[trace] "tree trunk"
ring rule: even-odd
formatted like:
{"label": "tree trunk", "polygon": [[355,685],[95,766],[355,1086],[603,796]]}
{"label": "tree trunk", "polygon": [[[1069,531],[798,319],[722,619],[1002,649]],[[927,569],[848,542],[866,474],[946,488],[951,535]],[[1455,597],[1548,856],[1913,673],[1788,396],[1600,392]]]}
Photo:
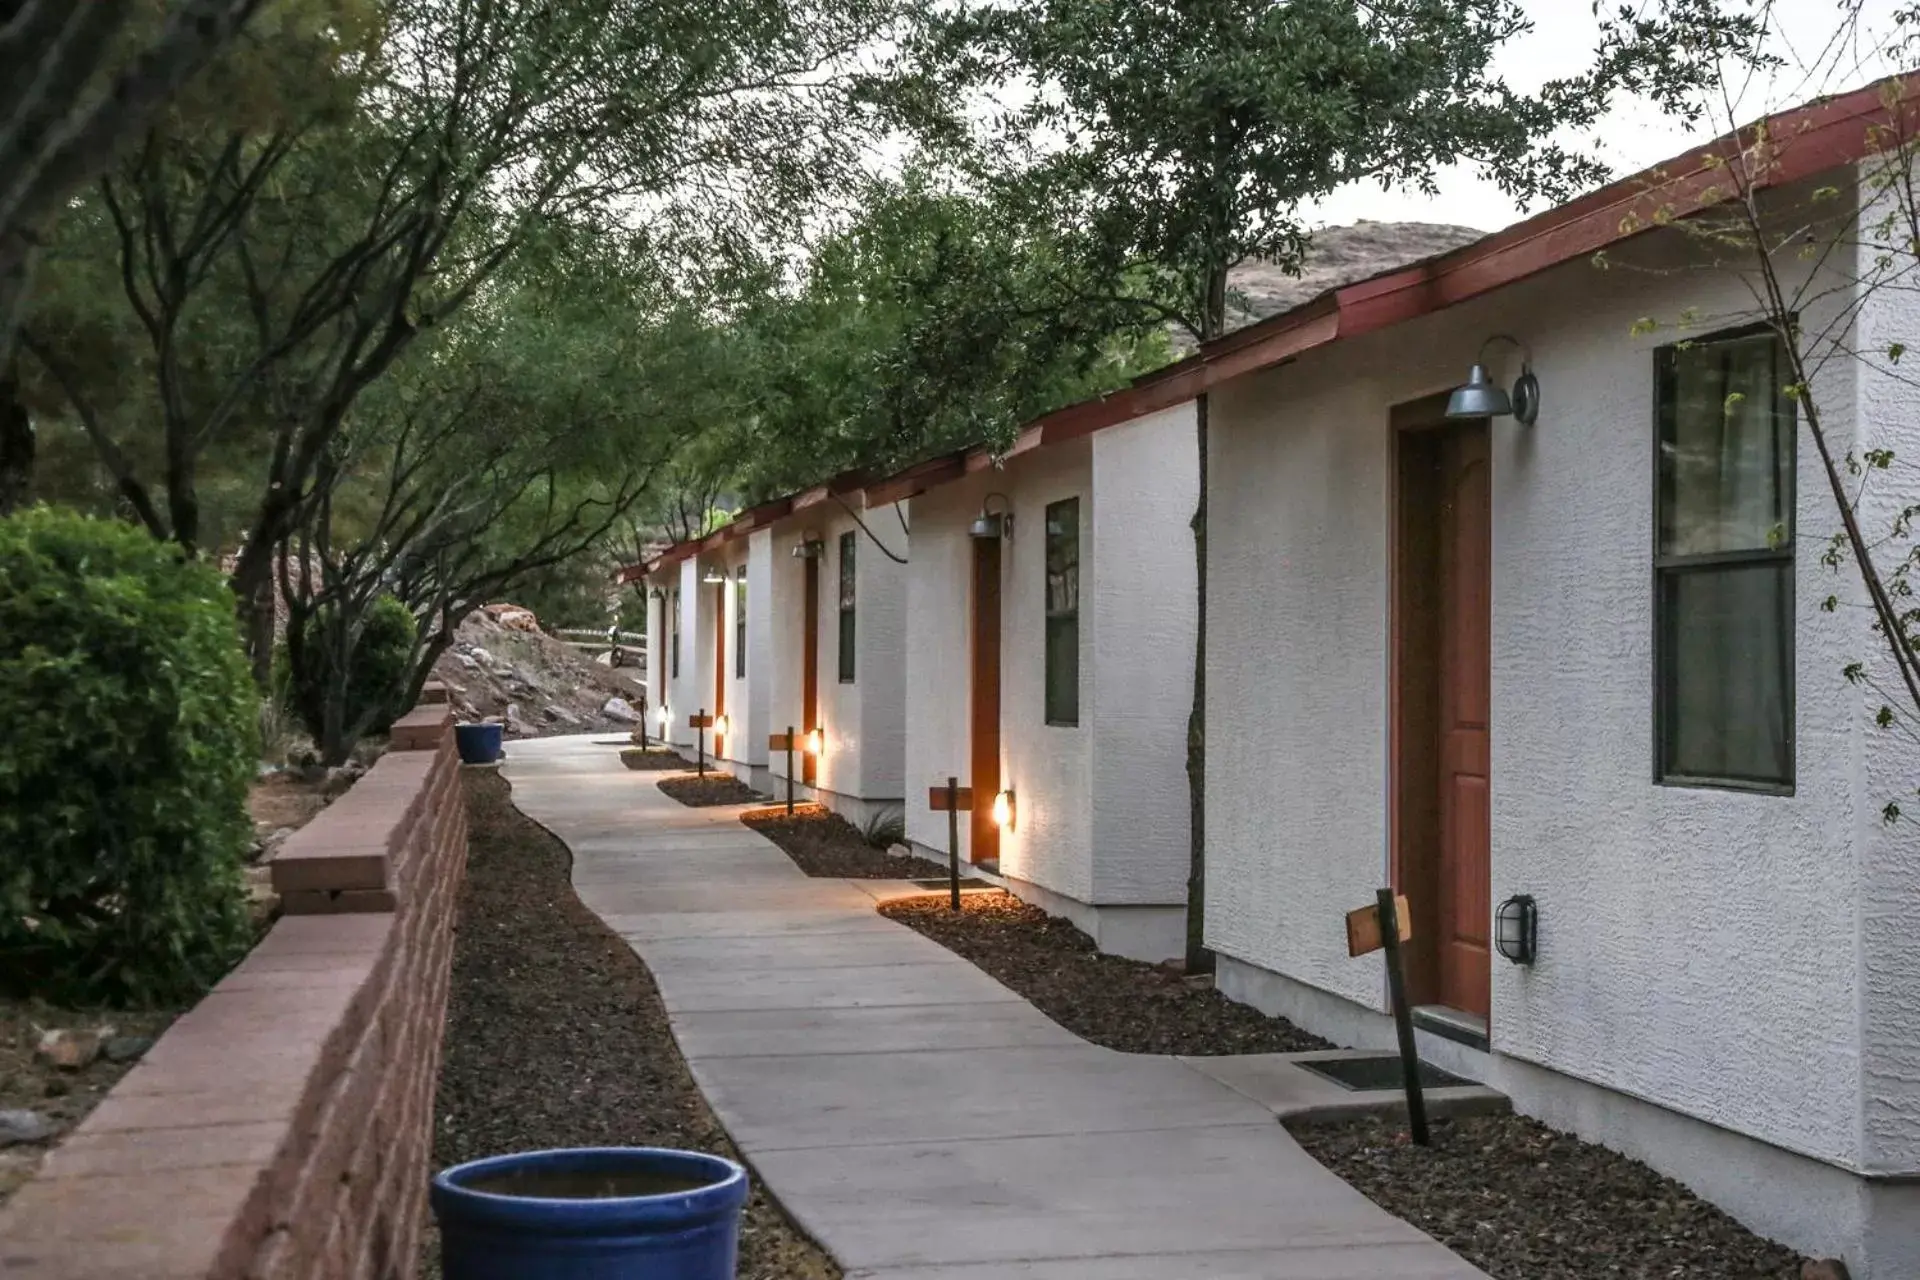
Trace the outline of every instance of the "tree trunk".
{"label": "tree trunk", "polygon": [[0,378],[0,516],[4,516],[26,505],[31,492],[36,446],[36,438],[30,415],[19,398],[17,381],[11,375]]}
{"label": "tree trunk", "polygon": [[[1215,958],[1205,944],[1205,721],[1208,575],[1207,568],[1207,533],[1209,470],[1209,396],[1204,392],[1195,399],[1198,494],[1191,523],[1196,561],[1196,619],[1192,699],[1187,736],[1187,766],[1190,814],[1190,859],[1187,902],[1185,961],[1187,973],[1212,972]],[[1210,267],[1199,339],[1203,344],[1221,335],[1225,327],[1227,268],[1223,262]]]}
{"label": "tree trunk", "polygon": [[271,557],[249,557],[243,550],[228,583],[236,598],[236,613],[239,620],[253,678],[257,688],[264,694],[271,694],[273,653],[276,636],[275,586],[273,578]]}

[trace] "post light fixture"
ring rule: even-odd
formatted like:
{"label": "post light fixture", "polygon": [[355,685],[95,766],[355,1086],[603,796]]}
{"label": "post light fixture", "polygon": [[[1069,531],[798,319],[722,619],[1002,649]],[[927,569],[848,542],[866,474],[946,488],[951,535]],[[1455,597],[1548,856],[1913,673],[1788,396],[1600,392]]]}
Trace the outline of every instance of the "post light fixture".
{"label": "post light fixture", "polygon": [[[1004,493],[994,492],[986,496],[980,513],[968,527],[969,536],[976,539],[1013,539],[1014,519],[1010,501]],[[997,513],[991,508],[994,498],[1001,500],[1001,508]]]}
{"label": "post light fixture", "polygon": [[792,558],[799,559],[818,559],[824,555],[824,540],[817,538],[804,538],[793,546],[791,553]]}
{"label": "post light fixture", "polygon": [[1005,830],[1013,830],[1016,822],[1016,811],[1015,792],[1011,787],[995,794],[992,803],[991,816],[996,827]]}
{"label": "post light fixture", "polygon": [[[1506,334],[1496,334],[1487,338],[1482,344],[1466,384],[1456,389],[1449,398],[1445,416],[1451,419],[1510,416],[1523,425],[1532,426],[1537,419],[1541,394],[1538,380],[1531,370],[1530,350],[1518,340]],[[1509,344],[1521,352],[1522,368],[1510,395],[1491,380],[1485,362],[1486,349],[1497,341]]]}
{"label": "post light fixture", "polygon": [[1495,947],[1502,956],[1514,964],[1531,965],[1536,955],[1537,908],[1535,900],[1531,895],[1519,894],[1510,897],[1499,905],[1495,914]]}
{"label": "post light fixture", "polygon": [[807,755],[818,757],[824,752],[824,731],[820,728],[816,727],[807,731],[804,740],[804,748]]}

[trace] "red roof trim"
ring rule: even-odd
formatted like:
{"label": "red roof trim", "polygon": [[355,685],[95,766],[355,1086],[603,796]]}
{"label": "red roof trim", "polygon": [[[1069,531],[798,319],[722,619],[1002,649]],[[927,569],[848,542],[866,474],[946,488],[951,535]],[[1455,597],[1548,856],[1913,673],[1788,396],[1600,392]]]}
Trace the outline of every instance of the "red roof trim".
{"label": "red roof trim", "polygon": [[[1283,363],[1307,351],[1430,314],[1579,258],[1722,202],[1733,194],[1724,168],[1763,135],[1778,142],[1764,171],[1749,179],[1756,189],[1791,184],[1875,153],[1875,125],[1907,137],[1920,127],[1920,76],[1895,76],[1848,93],[1792,108],[1436,258],[1323,293],[1301,305],[1209,343],[1197,354],[1144,376],[1124,390],[1062,408],[1031,423],[1002,458],[1077,438],[1178,405],[1232,379]],[[912,495],[991,464],[996,456],[983,446],[959,454],[964,463],[951,474],[907,484],[914,467],[878,481],[867,490],[869,503]]]}

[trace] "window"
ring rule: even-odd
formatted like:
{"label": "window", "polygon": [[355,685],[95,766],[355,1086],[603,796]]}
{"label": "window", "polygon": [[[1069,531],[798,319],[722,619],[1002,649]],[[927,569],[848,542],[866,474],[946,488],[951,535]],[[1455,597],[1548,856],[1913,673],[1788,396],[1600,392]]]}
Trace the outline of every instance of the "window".
{"label": "window", "polygon": [[736,580],[735,593],[735,677],[744,678],[747,674],[746,643],[747,628],[746,616],[747,584],[743,568]]}
{"label": "window", "polygon": [[1078,619],[1080,562],[1079,549],[1079,504],[1077,497],[1048,505],[1045,510],[1045,665],[1044,688],[1045,718],[1048,725],[1077,726],[1079,701],[1079,638]]}
{"label": "window", "polygon": [[681,635],[680,594],[677,589],[672,595],[670,603],[670,670],[673,678],[680,678],[680,641]]}
{"label": "window", "polygon": [[838,679],[842,683],[853,683],[856,677],[855,652],[855,600],[856,592],[855,533],[847,532],[839,537]]}
{"label": "window", "polygon": [[1783,392],[1789,377],[1785,351],[1774,333],[1748,331],[1660,349],[1656,354],[1658,455],[1655,544],[1655,777],[1660,782],[1782,790],[1793,786],[1794,481],[1797,431],[1794,404]]}

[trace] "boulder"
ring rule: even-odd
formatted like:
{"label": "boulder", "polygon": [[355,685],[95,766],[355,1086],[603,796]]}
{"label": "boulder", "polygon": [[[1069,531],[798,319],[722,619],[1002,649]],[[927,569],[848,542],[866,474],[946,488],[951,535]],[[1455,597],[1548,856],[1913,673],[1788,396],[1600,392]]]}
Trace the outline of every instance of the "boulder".
{"label": "boulder", "polygon": [[43,1030],[36,1046],[36,1053],[44,1061],[62,1070],[73,1071],[81,1070],[92,1064],[99,1056],[105,1040],[114,1034],[112,1027],[90,1030],[62,1029]]}
{"label": "boulder", "polygon": [[56,1128],[46,1117],[35,1111],[23,1109],[0,1110],[0,1149],[17,1144],[44,1142],[55,1134]]}
{"label": "boulder", "polygon": [[634,724],[640,722],[640,714],[624,698],[614,696],[607,699],[601,708],[602,714],[609,718],[623,723]]}
{"label": "boulder", "polygon": [[106,1040],[102,1047],[103,1056],[110,1062],[118,1064],[130,1063],[139,1059],[151,1048],[154,1042],[153,1038],[144,1036],[115,1036]]}

